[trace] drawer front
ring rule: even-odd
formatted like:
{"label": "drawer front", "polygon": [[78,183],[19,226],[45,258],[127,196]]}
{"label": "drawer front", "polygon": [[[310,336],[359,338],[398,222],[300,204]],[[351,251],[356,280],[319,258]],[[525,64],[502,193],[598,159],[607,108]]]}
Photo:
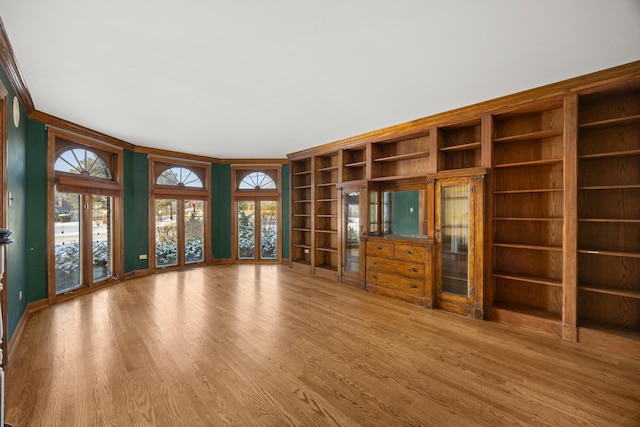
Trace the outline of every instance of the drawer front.
{"label": "drawer front", "polygon": [[411,245],[401,244],[395,244],[394,257],[400,259],[410,261],[417,261],[424,264],[426,255],[425,248],[422,246]]}
{"label": "drawer front", "polygon": [[366,246],[366,252],[368,256],[372,256],[393,257],[394,255],[394,244],[392,243],[385,242],[367,241]]}
{"label": "drawer front", "polygon": [[422,295],[424,294],[424,279],[415,279],[393,275],[388,273],[373,271],[367,271],[366,279],[367,283],[373,285],[411,294]]}
{"label": "drawer front", "polygon": [[372,270],[389,273],[411,278],[424,279],[425,271],[424,265],[416,262],[409,262],[392,259],[373,257],[367,257],[366,267],[367,271]]}

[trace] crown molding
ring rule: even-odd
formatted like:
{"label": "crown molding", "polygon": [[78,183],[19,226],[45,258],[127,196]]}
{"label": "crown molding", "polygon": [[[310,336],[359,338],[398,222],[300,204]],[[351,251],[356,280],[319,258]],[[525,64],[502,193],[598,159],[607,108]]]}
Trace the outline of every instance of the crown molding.
{"label": "crown molding", "polygon": [[27,87],[19,67],[15,59],[14,52],[10,42],[3,23],[0,18],[0,64],[5,72],[21,104],[29,116],[35,111],[35,107],[29,91]]}

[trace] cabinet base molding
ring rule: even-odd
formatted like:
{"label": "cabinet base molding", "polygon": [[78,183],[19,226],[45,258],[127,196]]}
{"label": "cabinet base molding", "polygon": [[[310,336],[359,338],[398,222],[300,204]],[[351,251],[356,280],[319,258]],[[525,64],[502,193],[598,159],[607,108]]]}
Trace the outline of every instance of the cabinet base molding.
{"label": "cabinet base molding", "polygon": [[488,311],[486,320],[490,320],[515,326],[519,326],[559,338],[562,338],[562,324],[560,319],[550,315],[546,316],[542,316],[536,310],[536,313],[530,313],[525,309],[516,310],[509,308],[509,309],[497,306],[493,306]]}

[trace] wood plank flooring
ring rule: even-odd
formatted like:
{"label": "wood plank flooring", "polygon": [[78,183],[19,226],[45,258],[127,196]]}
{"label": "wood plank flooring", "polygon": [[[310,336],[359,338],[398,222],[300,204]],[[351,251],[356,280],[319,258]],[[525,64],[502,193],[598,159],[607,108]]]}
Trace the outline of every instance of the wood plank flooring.
{"label": "wood plank flooring", "polygon": [[6,371],[6,422],[21,426],[252,426],[335,426],[370,425],[391,426],[604,425],[640,426],[640,358],[571,343],[490,322],[479,321],[390,299],[323,279],[304,276],[282,265],[223,265],[137,278],[36,312],[27,321],[22,338]]}

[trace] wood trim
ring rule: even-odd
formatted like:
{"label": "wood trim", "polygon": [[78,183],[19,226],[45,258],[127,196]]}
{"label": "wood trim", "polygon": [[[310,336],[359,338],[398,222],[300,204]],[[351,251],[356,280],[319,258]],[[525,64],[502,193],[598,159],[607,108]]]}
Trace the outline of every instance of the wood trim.
{"label": "wood trim", "polygon": [[578,130],[578,94],[572,94],[565,97],[564,104],[564,134],[563,155],[564,159],[563,172],[564,177],[563,188],[564,193],[563,208],[564,215],[563,228],[563,271],[562,275],[563,289],[563,339],[574,342],[578,341],[577,326],[577,301],[578,297],[577,272],[577,260],[578,246],[577,239],[578,231],[577,222],[578,216],[577,212],[578,184],[578,156],[577,152]]}
{"label": "wood trim", "polygon": [[[9,101],[8,92],[3,83],[0,81],[0,121],[2,142],[0,140],[0,178],[2,187],[0,189],[0,227],[7,228],[7,220],[8,202],[7,204],[8,192],[7,163],[8,143]],[[8,266],[6,262],[7,246],[2,244],[0,256],[5,260],[4,265],[5,270],[3,276],[0,276],[2,291],[0,291],[0,306],[2,313],[1,319],[2,323],[2,336],[0,348],[2,352],[2,360],[0,360],[0,365],[3,367],[7,365],[9,360],[9,355],[7,339],[8,333],[7,322],[8,324],[8,294],[7,289],[8,285],[7,276]]]}
{"label": "wood trim", "polygon": [[11,84],[28,116],[30,116],[35,110],[34,104],[21,72],[15,58],[14,52],[10,42],[2,20],[0,18],[0,63]]}

